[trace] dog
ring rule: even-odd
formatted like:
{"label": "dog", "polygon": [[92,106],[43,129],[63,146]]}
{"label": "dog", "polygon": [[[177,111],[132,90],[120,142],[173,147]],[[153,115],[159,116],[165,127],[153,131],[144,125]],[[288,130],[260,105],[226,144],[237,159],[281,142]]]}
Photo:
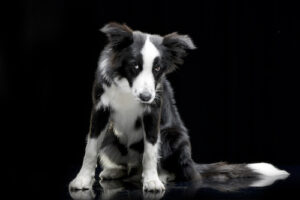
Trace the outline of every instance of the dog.
{"label": "dog", "polygon": [[95,76],[92,94],[93,105],[91,113],[89,132],[82,166],[76,177],[70,184],[70,188],[79,189],[91,189],[95,173],[95,169],[99,158],[102,169],[99,179],[119,179],[140,173],[144,191],[163,191],[167,182],[173,180],[181,180],[185,181],[200,180],[204,177],[216,180],[225,180],[236,178],[283,175],[288,175],[286,171],[278,169],[272,165],[267,163],[241,164],[228,164],[223,162],[210,164],[198,164],[193,161],[191,154],[191,147],[188,132],[178,112],[175,102],[172,88],[166,76],[182,64],[187,52],[196,48],[191,38],[187,35],[182,35],[175,32],[164,36],[134,31],[126,25],[112,22],[105,25],[100,31],[106,35],[108,42],[101,54]]}

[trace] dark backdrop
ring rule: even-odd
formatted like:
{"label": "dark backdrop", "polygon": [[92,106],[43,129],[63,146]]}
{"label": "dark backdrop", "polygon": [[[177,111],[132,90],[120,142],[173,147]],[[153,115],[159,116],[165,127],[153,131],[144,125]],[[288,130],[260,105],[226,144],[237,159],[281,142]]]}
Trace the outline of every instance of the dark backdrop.
{"label": "dark backdrop", "polygon": [[243,162],[266,161],[281,165],[299,163],[299,142],[296,137],[299,133],[298,94],[298,75],[295,70],[299,67],[299,25],[297,5],[275,1],[222,1],[206,0],[193,2],[164,0],[158,2],[150,1],[85,1],[63,0],[35,1],[14,1],[1,6],[1,38],[0,65],[1,115],[5,118],[1,119],[1,148],[7,161],[5,165],[9,168],[10,185],[22,180],[24,185],[34,188],[38,191],[44,183],[56,184],[64,186],[78,171],[84,154],[85,138],[88,131],[91,103],[91,88],[99,54],[105,43],[105,37],[98,31],[104,24],[111,21],[124,22],[133,28],[152,33],[166,34],[174,31],[189,34],[199,49],[190,53],[184,65],[168,77],[175,89],[175,94],[180,113],[189,130],[193,148],[193,158],[199,162],[214,162],[218,161]]}

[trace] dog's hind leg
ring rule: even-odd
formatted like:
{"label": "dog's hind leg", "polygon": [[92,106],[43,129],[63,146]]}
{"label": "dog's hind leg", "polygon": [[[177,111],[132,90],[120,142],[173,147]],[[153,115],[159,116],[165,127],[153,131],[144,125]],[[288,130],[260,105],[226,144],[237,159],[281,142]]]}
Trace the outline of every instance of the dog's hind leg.
{"label": "dog's hind leg", "polygon": [[119,179],[125,177],[127,174],[127,170],[123,169],[115,168],[105,168],[107,169],[103,169],[103,170],[100,174],[99,176],[101,180],[106,180]]}
{"label": "dog's hind leg", "polygon": [[166,170],[176,175],[176,179],[188,181],[189,180],[198,180],[201,178],[200,174],[196,169],[194,162],[191,156],[191,148],[189,138],[186,132],[186,130],[179,127],[174,127],[172,128],[165,128],[161,130],[161,140],[162,144],[161,147],[161,167]]}
{"label": "dog's hind leg", "polygon": [[101,140],[99,156],[102,169],[102,170],[99,176],[101,180],[105,180],[116,179],[122,178],[128,175],[127,163],[128,161],[128,151],[127,147],[120,142],[118,137],[115,134],[114,129],[112,125],[112,123],[111,122],[107,130],[103,135],[103,139]]}
{"label": "dog's hind leg", "polygon": [[[107,150],[105,154],[103,151],[100,151],[100,160],[103,170],[101,171],[99,176],[101,180],[105,180],[118,179],[125,177],[128,173],[127,174],[127,169],[125,166],[118,163],[115,163],[114,160],[122,160],[126,159],[122,157],[116,152],[112,152],[112,151],[117,151],[111,147],[110,146],[111,150],[110,151],[111,153],[107,155]],[[114,158],[113,160],[110,158]],[[107,146],[106,149],[108,148]]]}

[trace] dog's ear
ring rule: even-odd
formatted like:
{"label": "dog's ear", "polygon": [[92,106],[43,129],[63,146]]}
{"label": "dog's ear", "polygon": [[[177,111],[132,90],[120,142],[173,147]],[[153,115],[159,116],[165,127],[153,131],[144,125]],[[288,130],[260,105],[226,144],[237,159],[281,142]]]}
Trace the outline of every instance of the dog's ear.
{"label": "dog's ear", "polygon": [[177,66],[178,65],[183,64],[183,58],[186,56],[187,52],[185,51],[196,49],[196,47],[193,42],[191,38],[187,35],[181,35],[175,32],[164,36],[162,45],[163,44],[166,48],[166,52],[165,53],[167,57],[168,60],[172,63],[170,67],[169,65],[169,72],[173,71]]}
{"label": "dog's ear", "polygon": [[115,50],[119,50],[128,46],[133,42],[133,36],[131,28],[124,24],[114,23],[116,22],[112,22],[107,24],[99,30],[102,32],[106,35],[110,43]]}

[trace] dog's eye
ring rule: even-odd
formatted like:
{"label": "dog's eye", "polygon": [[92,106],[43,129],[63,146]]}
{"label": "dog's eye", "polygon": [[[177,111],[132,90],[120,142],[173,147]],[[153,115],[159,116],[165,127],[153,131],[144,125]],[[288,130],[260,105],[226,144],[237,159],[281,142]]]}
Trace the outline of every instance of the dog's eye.
{"label": "dog's eye", "polygon": [[154,68],[155,71],[158,72],[159,72],[161,68],[160,67],[159,65],[156,65]]}
{"label": "dog's eye", "polygon": [[134,68],[134,69],[138,70],[139,69],[139,65],[135,65]]}

